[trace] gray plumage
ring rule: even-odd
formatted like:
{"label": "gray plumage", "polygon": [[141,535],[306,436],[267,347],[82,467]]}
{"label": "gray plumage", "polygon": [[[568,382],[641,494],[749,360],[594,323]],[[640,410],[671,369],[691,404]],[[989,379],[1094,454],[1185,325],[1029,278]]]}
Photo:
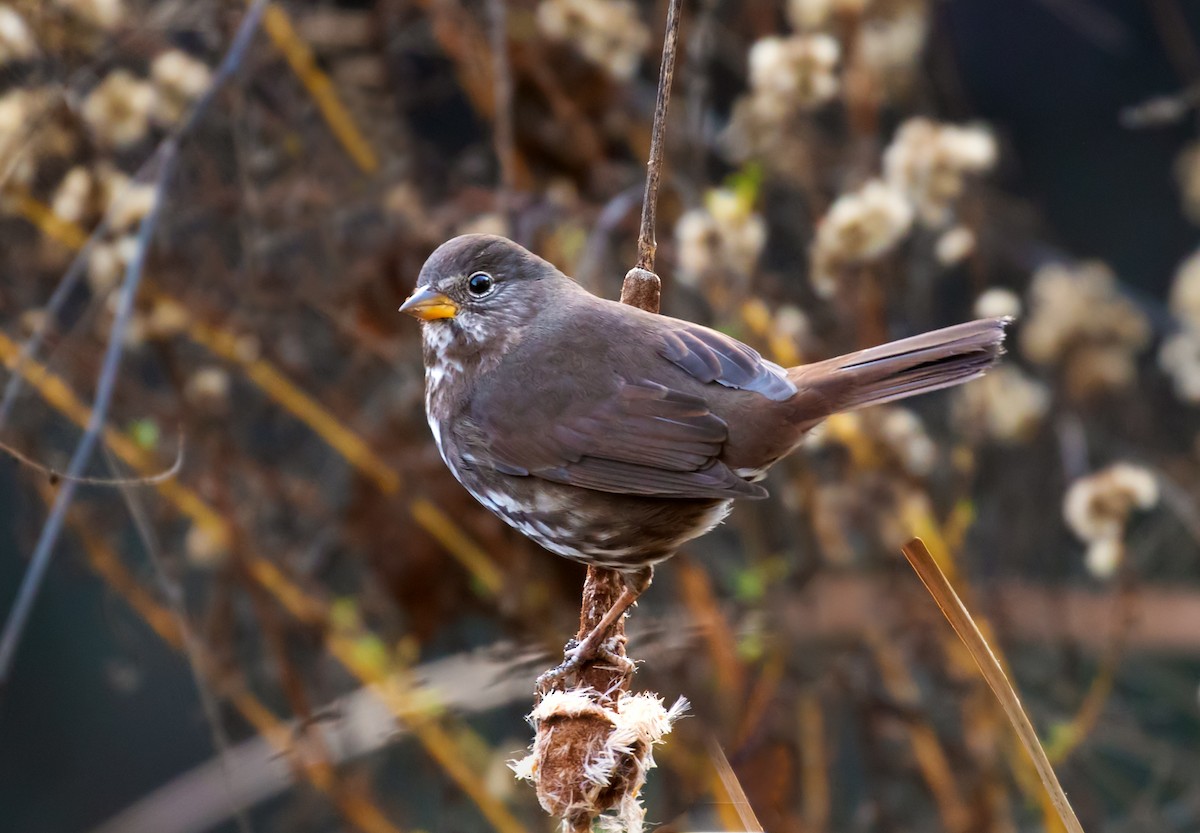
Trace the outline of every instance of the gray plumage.
{"label": "gray plumage", "polygon": [[[447,298],[455,314],[423,322],[428,417],[444,460],[461,483],[489,509],[548,549],[576,560],[633,571],[671,556],[679,546],[721,522],[734,498],[764,498],[766,491],[758,482],[772,464],[795,448],[806,432],[829,415],[960,384],[985,372],[1003,352],[1005,319],[975,321],[789,370],[766,360],[749,347],[714,330],[593,296],[550,264],[503,237],[468,235],[450,240],[433,253],[421,271],[417,290]],[[478,298],[467,282],[478,274],[487,275],[489,290]]]}

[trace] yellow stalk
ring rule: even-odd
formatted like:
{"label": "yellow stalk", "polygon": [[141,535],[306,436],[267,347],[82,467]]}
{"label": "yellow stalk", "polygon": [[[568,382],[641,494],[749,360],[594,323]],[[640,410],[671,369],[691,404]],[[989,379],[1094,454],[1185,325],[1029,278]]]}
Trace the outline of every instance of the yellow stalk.
{"label": "yellow stalk", "polygon": [[1051,804],[1069,833],[1084,833],[1034,729],[1002,667],[979,628],[921,539],[914,539],[902,548],[904,554],[971,655],[983,677],[1000,703],[1015,732],[1033,763]]}
{"label": "yellow stalk", "polygon": [[273,2],[264,13],[262,25],[270,38],[313,99],[326,122],[347,153],[364,173],[373,173],[379,168],[379,161],[374,151],[339,98],[329,77],[318,67],[311,49],[297,33],[284,9]]}

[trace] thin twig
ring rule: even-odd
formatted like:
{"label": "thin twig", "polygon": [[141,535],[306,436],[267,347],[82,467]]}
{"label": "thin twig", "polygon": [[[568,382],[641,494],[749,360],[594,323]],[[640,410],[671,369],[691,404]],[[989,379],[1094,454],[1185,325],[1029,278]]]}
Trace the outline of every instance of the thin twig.
{"label": "thin twig", "polygon": [[[104,426],[120,367],[124,343],[124,334],[130,321],[147,254],[178,157],[180,144],[205,112],[219,89],[239,67],[255,33],[267,4],[266,0],[255,0],[243,20],[207,91],[196,103],[184,122],[163,141],[156,152],[158,171],[154,186],[156,199],[139,227],[136,249],[128,264],[100,373],[91,417],[65,472],[70,479],[80,477],[89,462]],[[47,570],[77,484],[68,478],[59,492],[39,538],[16,600],[0,635],[0,693],[5,689],[20,640]]]}
{"label": "thin twig", "polygon": [[[663,148],[667,115],[676,58],[681,0],[670,0],[663,49],[639,236],[637,265],[625,275],[620,301],[656,314],[659,310],[661,281],[653,271],[656,245],[654,235],[656,208],[663,161]],[[605,613],[611,609],[624,590],[625,582],[617,571],[589,566],[585,582],[581,607],[580,639],[597,626]],[[586,667],[580,677],[602,692],[628,688],[629,675],[618,672],[608,672],[609,685],[595,684],[593,667]],[[622,618],[613,629],[614,636],[622,636],[624,630]],[[615,641],[623,647],[623,638]],[[621,646],[617,653],[624,653]]]}
{"label": "thin twig", "polygon": [[662,174],[666,124],[676,56],[681,1],[671,0],[668,12],[652,132],[638,243],[637,265],[625,275],[620,301],[653,312],[659,312],[661,289],[661,281],[654,271],[656,249],[655,226],[658,195]]}
{"label": "thin twig", "polygon": [[658,193],[662,173],[666,125],[675,65],[678,37],[681,0],[671,0],[668,11],[652,131],[646,184],[638,243],[637,268],[653,273],[656,253],[655,224]]}
{"label": "thin twig", "polygon": [[[132,519],[159,588],[175,620],[181,642],[182,650],[188,662],[203,714],[208,725],[215,752],[220,763],[227,796],[234,795],[232,770],[228,757],[231,741],[222,721],[219,701],[207,682],[203,647],[197,639],[186,614],[186,599],[183,585],[168,573],[162,562],[161,547],[140,497],[132,489],[122,488],[121,494]],[[229,798],[229,811],[240,833],[252,833],[253,829],[245,808],[236,806]],[[119,462],[110,450],[103,449],[104,457],[110,471],[118,476],[121,470]]]}
{"label": "thin twig", "polygon": [[[540,761],[534,779],[542,806],[563,817],[562,829],[582,833],[593,829],[592,813],[612,808],[616,799],[632,798],[642,782],[614,781],[607,785],[610,791],[607,797],[583,800],[579,785],[591,781],[587,763],[591,753],[579,755],[578,750],[601,749],[609,742],[613,726],[607,721],[579,715],[563,715],[552,723],[538,721],[535,751]],[[632,580],[615,570],[589,565],[582,594],[578,640],[584,640],[595,630],[604,628],[610,650],[602,657],[591,657],[573,672],[571,686],[586,694],[601,709],[616,710],[630,685],[634,667],[625,654],[624,613],[611,622],[611,613],[624,608],[633,588]],[[653,229],[663,153],[663,139],[678,37],[680,0],[671,0],[667,21],[642,216],[637,265],[625,275],[620,301],[652,313],[658,313],[661,282],[653,272],[655,247]],[[649,582],[649,569],[638,578],[639,592]],[[539,680],[537,695],[541,703],[548,693]],[[578,797],[564,802],[564,795]],[[556,678],[556,686],[564,681]]]}
{"label": "thin twig", "polygon": [[969,652],[1006,714],[1039,775],[1059,816],[1069,833],[1084,833],[1082,828],[1065,794],[1033,726],[994,653],[959,597],[937,565],[923,541],[917,538],[906,544],[901,550]]}
{"label": "thin twig", "polygon": [[45,474],[51,482],[70,480],[83,485],[95,485],[111,487],[119,487],[141,485],[156,485],[175,477],[181,469],[184,457],[184,449],[183,436],[181,432],[174,462],[169,468],[152,475],[107,478],[82,476],[73,477],[37,461],[18,449],[0,441],[0,451],[10,456],[20,464]]}

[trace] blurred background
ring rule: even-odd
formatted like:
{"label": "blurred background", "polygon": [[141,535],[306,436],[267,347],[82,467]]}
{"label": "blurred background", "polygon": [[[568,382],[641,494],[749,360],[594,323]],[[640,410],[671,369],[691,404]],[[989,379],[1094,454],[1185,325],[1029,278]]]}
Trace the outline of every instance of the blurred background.
{"label": "blurred background", "polygon": [[[272,3],[220,92],[180,134],[248,13],[245,4],[220,0],[21,0],[0,3],[0,352],[7,388],[0,436],[0,613],[7,615],[62,480],[13,456],[62,472],[89,418],[107,340],[123,344],[119,375],[90,477],[150,477],[181,461],[177,476],[132,486],[80,485],[0,703],[0,831],[551,831],[532,791],[507,769],[528,745],[532,684],[576,627],[583,569],[538,549],[475,504],[442,466],[425,425],[418,325],[395,312],[435,245],[466,230],[506,233],[609,298],[633,263],[666,3],[619,0],[360,0]],[[629,624],[637,687],[694,703],[657,755],[644,800],[660,831],[1031,831],[1060,829],[998,706],[898,549],[920,534],[996,644],[1087,831],[1200,831],[1200,235],[1200,7],[1183,0],[692,0],[685,7],[657,232],[665,312],[721,328],[785,365],[813,360],[980,315],[1019,314],[1004,367],[966,388],[834,419],[771,476],[772,500],[738,507],[727,524],[663,567]],[[121,289],[146,255],[128,325],[113,333]],[[160,188],[164,140],[181,135],[175,175]]]}

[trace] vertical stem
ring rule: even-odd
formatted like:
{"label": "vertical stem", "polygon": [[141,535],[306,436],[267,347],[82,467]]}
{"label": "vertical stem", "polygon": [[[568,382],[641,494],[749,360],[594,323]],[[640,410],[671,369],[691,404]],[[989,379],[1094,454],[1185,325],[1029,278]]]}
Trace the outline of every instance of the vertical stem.
{"label": "vertical stem", "polygon": [[[620,301],[651,312],[658,313],[661,283],[653,271],[656,246],[654,235],[656,208],[663,161],[665,127],[676,58],[681,0],[670,0],[663,48],[639,238],[637,265],[625,276]],[[579,638],[591,631],[618,599],[625,588],[624,580],[618,571],[589,566],[582,597]],[[610,679],[606,685],[601,676],[613,677],[613,671],[588,664],[581,672],[581,678],[601,692],[628,688],[628,676],[621,680]],[[624,634],[623,618],[612,628],[615,634]]]}
{"label": "vertical stem", "polygon": [[681,0],[670,0],[664,40],[648,164],[648,172],[643,203],[638,245],[637,267],[650,272],[654,271],[656,249],[655,226],[658,192],[661,179],[667,117],[676,58]]}
{"label": "vertical stem", "polygon": [[668,11],[653,124],[638,243],[637,265],[626,274],[622,289],[620,301],[653,312],[658,312],[661,287],[661,281],[654,272],[656,248],[655,227],[658,194],[662,173],[666,124],[677,49],[681,0],[671,0]]}

